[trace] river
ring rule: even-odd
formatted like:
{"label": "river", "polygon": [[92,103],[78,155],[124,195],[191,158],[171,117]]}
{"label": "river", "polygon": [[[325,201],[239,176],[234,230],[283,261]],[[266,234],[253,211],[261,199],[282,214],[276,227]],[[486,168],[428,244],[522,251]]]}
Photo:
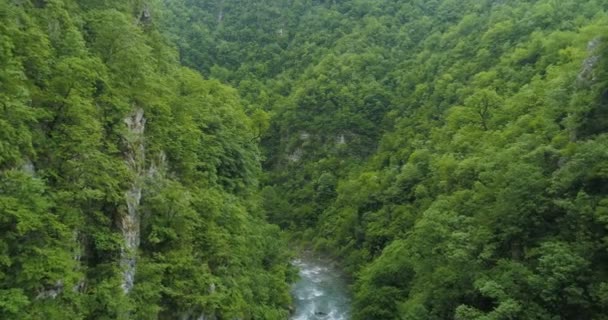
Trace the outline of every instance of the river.
{"label": "river", "polygon": [[300,280],[294,284],[292,291],[295,307],[295,312],[290,320],[346,320],[350,319],[349,313],[350,309],[350,301],[348,288],[346,280],[340,272],[331,262],[326,260],[307,257],[300,258],[292,263],[299,269]]}

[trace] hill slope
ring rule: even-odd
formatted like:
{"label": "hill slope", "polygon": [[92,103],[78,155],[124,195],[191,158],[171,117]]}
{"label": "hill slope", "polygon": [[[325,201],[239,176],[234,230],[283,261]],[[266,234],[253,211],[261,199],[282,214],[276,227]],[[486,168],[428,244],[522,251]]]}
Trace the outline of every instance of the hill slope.
{"label": "hill slope", "polygon": [[0,1],[0,17],[0,201],[0,319],[186,319],[203,317],[284,319],[289,306],[287,253],[279,239],[279,229],[265,223],[256,191],[260,165],[253,123],[245,114],[237,92],[178,64],[177,52],[155,25],[165,9],[159,4],[136,1]]}
{"label": "hill slope", "polygon": [[355,319],[556,319],[605,319],[608,291],[606,227],[608,167],[606,77],[606,4],[600,1],[451,1],[265,1],[179,1],[172,11],[183,62],[237,88],[253,113],[261,109],[272,117],[262,141],[265,152],[264,206],[271,221],[318,246],[343,258],[346,268],[355,275]]}

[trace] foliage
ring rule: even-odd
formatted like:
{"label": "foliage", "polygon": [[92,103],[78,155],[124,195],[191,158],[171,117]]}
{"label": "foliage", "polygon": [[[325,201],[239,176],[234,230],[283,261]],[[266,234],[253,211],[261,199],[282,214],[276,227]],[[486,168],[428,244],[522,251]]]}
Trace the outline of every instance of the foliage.
{"label": "foliage", "polygon": [[[604,1],[508,1],[303,1],[203,2],[197,4],[182,0],[172,7],[167,24],[173,26],[184,63],[237,88],[251,110],[263,109],[273,116],[262,142],[265,153],[263,188],[264,207],[270,220],[291,231],[293,236],[314,242],[317,248],[337,254],[354,278],[354,319],[604,319],[608,309],[605,297],[607,256],[605,211],[606,195],[606,34],[608,22]],[[195,25],[189,29],[180,20]]]}
{"label": "foliage", "polygon": [[[293,280],[280,228],[339,257],[353,279],[353,319],[605,319],[608,312],[608,212],[607,57],[608,7],[604,1],[545,0],[523,1],[462,0],[240,1],[208,0],[137,1],[35,0],[0,2],[0,318],[111,319],[197,318],[203,316],[225,319],[285,319],[289,308],[288,282]],[[135,203],[140,240],[135,251],[126,247],[125,229]],[[135,286],[127,294],[121,287],[129,255],[135,260]],[[139,114],[145,119],[141,133],[132,127]]]}
{"label": "foliage", "polygon": [[[162,4],[139,1],[0,1],[0,18],[0,176],[0,319],[159,319],[212,317],[251,319],[283,319],[287,314],[290,301],[288,283],[291,272],[279,229],[264,222],[257,191],[260,155],[254,140],[268,127],[269,116],[260,111],[250,120],[236,91],[178,64],[177,51],[155,23],[167,10]],[[123,291],[127,253],[135,256],[135,282],[132,291]],[[131,253],[125,243],[125,228],[137,231],[139,246]],[[145,121],[141,129],[143,136],[124,122],[142,112]],[[137,228],[123,221],[134,205],[137,212]],[[142,189],[141,203],[133,203],[135,186]]]}

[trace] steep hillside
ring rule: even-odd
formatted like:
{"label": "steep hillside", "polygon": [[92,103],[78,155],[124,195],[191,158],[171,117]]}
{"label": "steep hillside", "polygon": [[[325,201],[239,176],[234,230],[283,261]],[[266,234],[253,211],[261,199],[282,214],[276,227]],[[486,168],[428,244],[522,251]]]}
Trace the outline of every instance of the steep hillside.
{"label": "steep hillside", "polygon": [[232,89],[179,65],[177,52],[158,28],[157,21],[163,14],[164,7],[141,1],[0,1],[0,196],[0,319],[198,319],[202,316],[249,319],[285,319],[289,305],[287,255],[280,241],[279,229],[264,222],[257,191],[260,166],[253,122],[245,115],[239,95]]}
{"label": "steep hillside", "polygon": [[496,0],[252,0],[149,0],[0,0],[0,319],[286,319],[290,308],[289,283],[295,279],[282,234],[338,258],[353,280],[353,319],[608,319],[608,4],[604,1]]}
{"label": "steep hillside", "polygon": [[603,1],[391,1],[268,1],[178,1],[172,16],[184,62],[206,74],[236,87],[254,114],[269,113],[271,123],[263,138],[266,176],[263,187],[264,207],[271,220],[294,235],[341,257],[346,268],[355,276],[355,319],[605,319],[608,309],[607,239],[608,129],[606,56],[608,24],[607,7]]}

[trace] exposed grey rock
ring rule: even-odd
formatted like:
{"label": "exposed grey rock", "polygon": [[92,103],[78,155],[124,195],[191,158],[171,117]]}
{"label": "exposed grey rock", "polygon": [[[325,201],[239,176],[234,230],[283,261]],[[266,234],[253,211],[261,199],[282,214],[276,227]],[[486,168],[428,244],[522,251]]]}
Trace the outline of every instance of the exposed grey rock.
{"label": "exposed grey rock", "polygon": [[121,251],[121,264],[123,268],[123,276],[122,287],[125,293],[129,293],[133,287],[135,277],[136,265],[136,252],[140,242],[140,234],[139,207],[141,200],[143,183],[146,173],[144,169],[145,161],[145,155],[144,134],[146,121],[143,109],[137,107],[132,114],[127,117],[124,121],[127,126],[127,132],[125,136],[127,147],[126,162],[128,167],[134,174],[135,178],[131,185],[130,189],[125,192],[125,199],[127,207],[127,212],[123,214],[120,223],[121,230],[125,241],[124,245]]}
{"label": "exposed grey rock", "polygon": [[30,159],[26,159],[22,166],[22,170],[27,173],[31,175],[34,175],[36,170],[34,165]]}
{"label": "exposed grey rock", "polygon": [[53,287],[44,290],[39,293],[36,297],[36,299],[55,299],[63,290],[64,286],[63,281],[59,280],[58,280]]}
{"label": "exposed grey rock", "polygon": [[305,141],[309,140],[311,136],[310,133],[306,132],[301,132],[300,135],[300,140],[304,140]]}
{"label": "exposed grey rock", "polygon": [[336,137],[336,145],[345,145],[346,143],[346,138],[344,134],[341,134]]}
{"label": "exposed grey rock", "polygon": [[583,64],[577,78],[579,85],[589,85],[593,83],[597,80],[595,69],[598,64],[600,60],[600,56],[596,51],[601,43],[601,39],[599,37],[592,40],[588,43],[587,50],[589,55],[583,62]]}
{"label": "exposed grey rock", "polygon": [[304,153],[304,152],[301,148],[297,148],[293,153],[287,156],[287,159],[292,162],[299,162],[301,159]]}

